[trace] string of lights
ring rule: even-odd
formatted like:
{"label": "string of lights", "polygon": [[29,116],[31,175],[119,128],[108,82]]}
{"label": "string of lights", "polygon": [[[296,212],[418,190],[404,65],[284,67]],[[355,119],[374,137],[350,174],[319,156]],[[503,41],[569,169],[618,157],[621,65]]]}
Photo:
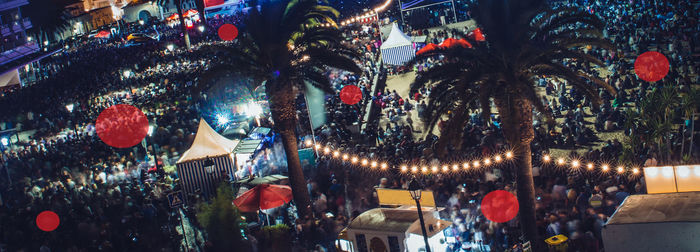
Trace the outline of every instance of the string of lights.
{"label": "string of lights", "polygon": [[[305,146],[315,148],[320,155],[329,156],[333,158],[348,162],[352,165],[375,169],[377,168],[382,171],[386,171],[390,169],[394,169],[403,174],[421,174],[425,175],[434,174],[444,174],[466,172],[483,171],[480,169],[491,167],[501,163],[513,161],[516,157],[512,151],[507,151],[479,158],[473,158],[468,161],[432,164],[418,164],[404,163],[397,166],[391,166],[387,161],[376,159],[372,159],[345,152],[335,149],[329,145],[315,144],[310,140],[305,140]],[[542,156],[541,163],[544,166],[553,166],[557,168],[568,168],[572,170],[589,171],[589,172],[598,171],[602,174],[640,175],[640,167],[619,165],[615,166],[607,162],[585,162],[581,159],[573,158],[553,157],[547,154]]]}

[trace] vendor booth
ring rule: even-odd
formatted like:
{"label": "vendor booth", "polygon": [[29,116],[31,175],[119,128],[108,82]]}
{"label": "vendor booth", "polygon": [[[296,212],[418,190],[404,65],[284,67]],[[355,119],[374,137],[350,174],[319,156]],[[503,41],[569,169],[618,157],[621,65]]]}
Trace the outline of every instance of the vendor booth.
{"label": "vendor booth", "polygon": [[220,135],[209,126],[204,119],[200,119],[199,127],[192,145],[181,157],[176,164],[181,186],[185,192],[193,194],[202,194],[207,198],[215,193],[217,184],[228,177],[232,178],[235,172],[233,151],[240,142],[236,140],[230,140]]}
{"label": "vendor booth", "polygon": [[700,246],[700,192],[682,192],[676,193],[641,194],[628,196],[618,208],[603,227],[602,236],[606,251],[697,251]]}
{"label": "vendor booth", "polygon": [[382,44],[380,48],[381,52],[382,59],[384,63],[392,65],[402,65],[411,60],[415,57],[415,49],[412,42],[410,38],[401,31],[398,26],[397,23],[393,23],[391,31],[387,39]]}

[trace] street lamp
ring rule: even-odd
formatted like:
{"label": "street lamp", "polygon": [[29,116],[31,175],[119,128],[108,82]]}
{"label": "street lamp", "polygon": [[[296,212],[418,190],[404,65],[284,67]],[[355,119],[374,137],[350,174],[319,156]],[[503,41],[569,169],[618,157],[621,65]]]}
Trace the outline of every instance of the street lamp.
{"label": "street lamp", "polygon": [[161,172],[161,169],[159,169],[158,164],[158,159],[156,147],[155,147],[153,138],[152,137],[154,130],[154,125],[149,125],[148,130],[148,136],[151,137],[150,145],[153,151],[154,162],[155,170],[157,173]]}
{"label": "street lamp", "polygon": [[420,204],[422,186],[420,184],[414,177],[409,183],[408,188],[409,192],[411,196],[416,202],[420,224],[422,232],[424,239],[426,252],[430,252],[429,244],[423,216],[422,211]]}
{"label": "street lamp", "polygon": [[204,162],[203,168],[204,167],[206,172],[210,174],[212,174],[214,172],[215,164],[208,156]]}

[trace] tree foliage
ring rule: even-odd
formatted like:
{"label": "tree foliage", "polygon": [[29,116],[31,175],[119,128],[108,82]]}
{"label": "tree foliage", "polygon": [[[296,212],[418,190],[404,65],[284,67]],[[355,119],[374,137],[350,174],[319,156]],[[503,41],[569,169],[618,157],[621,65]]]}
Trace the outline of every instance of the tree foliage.
{"label": "tree foliage", "polygon": [[233,205],[234,196],[231,187],[226,183],[222,183],[217,189],[217,193],[211,203],[203,203],[198,206],[198,210],[196,216],[198,221],[207,232],[208,240],[212,243],[214,251],[230,251],[231,248],[236,248],[236,251],[248,251],[248,244],[244,241],[242,232],[244,223],[242,221],[241,215],[237,208]]}

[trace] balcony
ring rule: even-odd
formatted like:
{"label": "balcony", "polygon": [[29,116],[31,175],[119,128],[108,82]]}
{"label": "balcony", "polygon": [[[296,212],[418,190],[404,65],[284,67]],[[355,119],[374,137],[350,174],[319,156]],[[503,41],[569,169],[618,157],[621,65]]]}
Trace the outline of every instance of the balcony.
{"label": "balcony", "polygon": [[[32,26],[32,24],[29,18],[24,18],[20,21],[16,21],[12,24],[4,24],[0,26],[0,32],[2,35],[2,37],[5,37],[21,31],[30,29]],[[23,25],[24,27],[21,26]]]}
{"label": "balcony", "polygon": [[0,11],[16,8],[28,4],[28,0],[0,0]]}
{"label": "balcony", "polygon": [[10,50],[0,53],[0,65],[4,65],[22,57],[38,52],[39,48],[38,43],[30,42],[23,45],[18,46]]}

